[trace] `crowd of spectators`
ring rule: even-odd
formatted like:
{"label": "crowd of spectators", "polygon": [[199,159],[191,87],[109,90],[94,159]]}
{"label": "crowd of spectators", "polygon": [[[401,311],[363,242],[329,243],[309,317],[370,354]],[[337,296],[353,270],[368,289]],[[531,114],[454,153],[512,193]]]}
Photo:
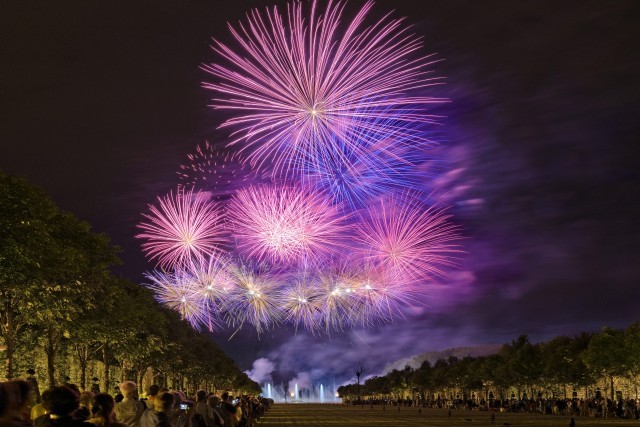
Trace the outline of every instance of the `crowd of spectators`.
{"label": "crowd of spectators", "polygon": [[218,396],[200,389],[192,400],[183,391],[175,391],[153,385],[149,389],[145,399],[139,398],[136,383],[129,381],[120,384],[115,397],[108,394],[89,391],[80,392],[77,386],[70,384],[54,387],[43,392],[39,403],[35,404],[32,384],[21,379],[0,383],[0,427],[218,427],[253,427],[274,402],[270,399],[248,396],[231,396],[227,391]]}
{"label": "crowd of spectators", "polygon": [[431,399],[416,399],[404,398],[398,399],[365,397],[361,399],[345,400],[344,403],[359,406],[379,405],[393,407],[424,407],[445,409],[478,410],[508,412],[521,412],[560,415],[629,419],[640,419],[640,399],[614,400],[602,397],[582,399],[576,398],[569,399],[553,398],[546,399],[541,397],[534,399],[492,399],[488,401],[482,400],[478,401],[461,399],[448,399],[439,397]]}

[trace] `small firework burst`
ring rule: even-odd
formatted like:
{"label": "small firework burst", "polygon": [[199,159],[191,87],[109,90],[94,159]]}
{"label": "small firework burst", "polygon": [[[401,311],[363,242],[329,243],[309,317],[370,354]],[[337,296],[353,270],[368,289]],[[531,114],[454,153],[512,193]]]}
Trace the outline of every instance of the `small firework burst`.
{"label": "small firework burst", "polygon": [[212,322],[211,313],[203,302],[202,298],[199,297],[197,290],[191,278],[181,272],[173,272],[169,273],[157,270],[150,273],[145,274],[146,278],[152,282],[146,286],[154,291],[157,300],[162,304],[180,313],[181,317],[189,322],[195,329],[200,330],[203,324],[209,326]]}
{"label": "small firework burst", "polygon": [[280,299],[284,315],[284,321],[292,323],[297,332],[298,327],[301,326],[313,333],[317,332],[320,326],[319,321],[322,315],[319,304],[320,300],[319,290],[310,274],[303,272],[299,277],[295,278],[291,284],[282,290]]}
{"label": "small firework burst", "polygon": [[187,163],[181,165],[177,173],[181,187],[196,188],[209,192],[218,200],[223,200],[231,195],[238,186],[248,181],[252,175],[244,163],[244,159],[238,152],[216,146],[207,141],[197,146],[195,152],[189,154]]}
{"label": "small firework burst", "polygon": [[333,253],[338,249],[345,230],[344,217],[338,209],[330,204],[323,196],[300,187],[268,186],[259,186],[240,190],[231,201],[229,209],[231,227],[237,240],[238,249],[247,255],[261,261],[268,260],[274,263],[293,263],[309,260],[316,260],[325,255]]}
{"label": "small firework burst", "polygon": [[212,254],[208,260],[195,260],[188,265],[185,270],[185,274],[190,278],[193,284],[195,293],[211,311],[220,312],[223,308],[223,302],[235,286],[235,282],[232,275],[229,271],[230,267],[229,261],[220,257],[216,254]]}
{"label": "small firework burst", "polygon": [[233,266],[229,270],[233,277],[235,285],[230,291],[225,302],[225,310],[227,314],[227,321],[231,326],[240,327],[247,323],[253,325],[259,334],[281,322],[282,312],[278,303],[279,289],[278,282],[259,266],[255,266],[248,264],[240,263]]}
{"label": "small firework burst", "polygon": [[445,275],[443,267],[453,265],[452,254],[461,252],[454,241],[459,240],[458,228],[448,221],[449,215],[443,210],[424,207],[407,192],[403,195],[380,198],[379,203],[370,206],[366,215],[361,218],[356,229],[357,239],[362,246],[361,250],[366,259],[407,279],[415,281],[423,281],[435,275]]}
{"label": "small firework burst", "polygon": [[191,191],[179,190],[175,193],[171,192],[163,198],[158,197],[159,206],[149,205],[150,213],[142,214],[148,222],[142,222],[137,226],[144,231],[135,237],[147,240],[142,245],[143,250],[150,259],[156,259],[159,266],[165,268],[169,268],[190,262],[194,259],[203,259],[209,254],[216,251],[218,247],[226,242],[222,221],[221,211],[216,203],[208,200],[203,194]]}

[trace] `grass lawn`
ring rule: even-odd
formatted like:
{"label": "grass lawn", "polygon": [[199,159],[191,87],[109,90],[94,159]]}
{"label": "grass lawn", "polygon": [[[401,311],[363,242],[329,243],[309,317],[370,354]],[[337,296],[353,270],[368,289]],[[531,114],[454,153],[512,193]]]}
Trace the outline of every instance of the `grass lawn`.
{"label": "grass lawn", "polygon": [[[433,409],[422,409],[421,414],[417,408],[401,408],[400,412],[396,407],[386,407],[386,411],[380,406],[351,407],[336,405],[308,404],[275,404],[258,423],[258,427],[301,426],[307,427],[324,426],[365,427],[377,426],[381,427],[458,426],[491,426],[491,413],[474,411],[453,410],[450,419],[447,410]],[[495,426],[552,426],[556,427],[569,426],[570,417],[545,415],[529,414],[496,413]],[[576,427],[595,426],[640,426],[640,420],[627,420],[575,417]]]}

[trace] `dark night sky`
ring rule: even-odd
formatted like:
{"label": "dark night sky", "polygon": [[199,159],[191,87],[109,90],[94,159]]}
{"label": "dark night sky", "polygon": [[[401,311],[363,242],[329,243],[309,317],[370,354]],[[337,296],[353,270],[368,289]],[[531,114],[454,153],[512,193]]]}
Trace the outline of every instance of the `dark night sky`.
{"label": "dark night sky", "polygon": [[[622,327],[640,319],[640,244],[640,184],[637,151],[640,122],[640,3],[636,1],[433,1],[395,0],[377,2],[373,13],[381,15],[394,7],[425,39],[425,53],[435,52],[442,60],[435,69],[448,82],[430,93],[452,100],[434,112],[446,116],[438,132],[441,145],[434,150],[448,170],[437,177],[438,200],[450,206],[466,237],[460,267],[447,282],[433,284],[425,307],[403,322],[377,331],[352,332],[330,338],[314,338],[281,330],[258,339],[248,330],[228,341],[226,334],[216,339],[246,370],[257,357],[268,357],[285,377],[306,372],[313,380],[333,376],[340,382],[349,378],[353,362],[367,356],[372,372],[394,359],[430,350],[492,342],[505,342],[527,333],[534,341],[609,325]],[[205,139],[222,140],[226,134],[215,129],[222,119],[206,107],[209,95],[199,85],[208,78],[198,67],[214,58],[208,47],[210,36],[229,41],[226,21],[237,22],[249,8],[284,1],[196,1],[102,2],[84,0],[59,2],[5,1],[0,4],[0,170],[25,176],[48,192],[58,204],[112,237],[123,249],[121,274],[139,282],[148,267],[133,236],[145,205],[176,185],[175,170],[195,145]]]}

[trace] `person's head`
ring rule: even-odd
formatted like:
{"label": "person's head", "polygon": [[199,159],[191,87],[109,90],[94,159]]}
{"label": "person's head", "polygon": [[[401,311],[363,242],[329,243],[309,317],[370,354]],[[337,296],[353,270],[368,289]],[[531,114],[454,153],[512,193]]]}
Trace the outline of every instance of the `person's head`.
{"label": "person's head", "polygon": [[107,394],[101,393],[94,396],[91,403],[91,411],[93,417],[100,417],[109,422],[112,420],[114,407],[115,403],[113,398]]}
{"label": "person's head", "polygon": [[158,385],[154,384],[150,386],[148,390],[148,394],[149,398],[155,398],[158,394],[160,390],[160,388]]}
{"label": "person's head", "polygon": [[83,391],[80,395],[80,405],[89,408],[91,407],[92,401],[94,397],[94,393],[90,391]]}
{"label": "person's head", "polygon": [[137,390],[137,387],[134,381],[126,381],[120,384],[120,391],[125,398],[134,398]]}
{"label": "person's head", "polygon": [[223,392],[225,393],[222,393],[221,397],[223,402],[227,402],[229,398],[229,393],[227,392]]}
{"label": "person's head", "polygon": [[50,413],[60,416],[67,416],[79,408],[79,395],[73,390],[65,386],[59,386],[51,389],[50,392],[50,407],[51,405]]}
{"label": "person's head", "polygon": [[19,380],[14,380],[0,383],[0,417],[11,416],[15,416],[25,412],[27,407],[31,404],[33,397],[33,391],[31,385],[27,381]]}
{"label": "person's head", "polygon": [[158,394],[154,400],[154,410],[161,413],[170,414],[172,411],[174,403],[174,395],[169,392],[163,392]]}
{"label": "person's head", "polygon": [[207,392],[203,390],[199,390],[196,394],[196,398],[197,402],[206,402],[207,396]]}

